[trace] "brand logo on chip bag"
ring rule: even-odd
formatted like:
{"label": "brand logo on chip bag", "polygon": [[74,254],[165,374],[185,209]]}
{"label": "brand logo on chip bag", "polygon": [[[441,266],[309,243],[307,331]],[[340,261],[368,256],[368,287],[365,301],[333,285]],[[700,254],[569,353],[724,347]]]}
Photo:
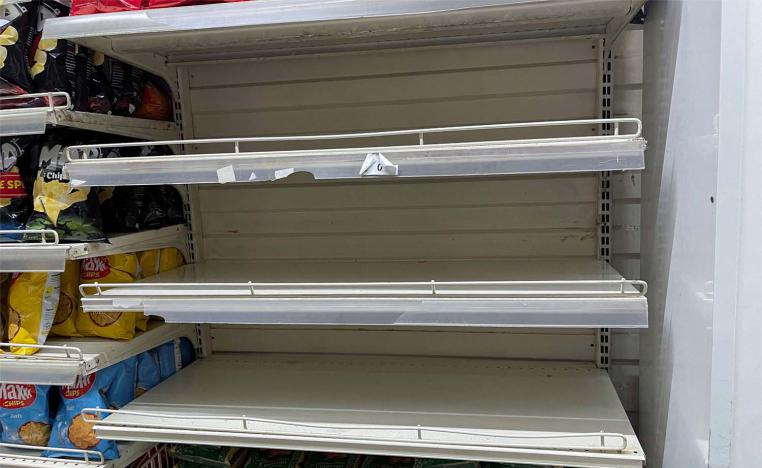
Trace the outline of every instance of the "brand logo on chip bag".
{"label": "brand logo on chip bag", "polygon": [[31,405],[36,400],[36,389],[34,385],[24,384],[0,384],[0,407],[7,409],[12,409],[23,408]]}
{"label": "brand logo on chip bag", "polygon": [[0,173],[0,198],[18,198],[25,197],[26,193],[24,187],[23,182],[18,172],[14,171],[10,172]]}
{"label": "brand logo on chip bag", "polygon": [[70,386],[65,386],[61,387],[61,394],[63,398],[70,399],[75,399],[80,397],[88,392],[92,386],[95,380],[95,374],[90,374],[85,376],[77,376],[74,384]]}
{"label": "brand logo on chip bag", "polygon": [[94,257],[82,260],[81,269],[81,278],[84,280],[94,280],[104,278],[110,273],[110,269],[107,257]]}

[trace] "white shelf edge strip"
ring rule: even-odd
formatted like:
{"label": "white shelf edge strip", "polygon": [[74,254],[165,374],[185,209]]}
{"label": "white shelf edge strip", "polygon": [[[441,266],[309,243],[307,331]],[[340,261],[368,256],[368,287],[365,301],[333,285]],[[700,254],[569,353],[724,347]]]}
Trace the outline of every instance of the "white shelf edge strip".
{"label": "white shelf edge strip", "polygon": [[[98,148],[111,148],[145,146],[144,142],[73,146],[66,148],[68,161],[64,170],[74,185],[95,186],[259,182],[277,180],[298,172],[311,173],[315,179],[335,180],[375,177],[434,177],[569,172],[643,170],[645,143],[642,137],[640,120],[632,118],[621,118],[500,124],[327,135],[206,139],[200,140],[171,140],[153,143],[157,145],[194,145],[223,144],[230,145],[229,150],[213,153],[94,159],[87,157]],[[561,137],[555,138],[477,141],[462,143],[426,143],[425,136],[432,134],[486,130],[587,125],[592,124],[610,124],[615,128],[614,135]],[[415,144],[364,147],[276,151],[241,151],[241,144],[256,142],[324,141],[398,136],[416,136]],[[624,134],[619,132],[619,125],[635,125],[635,131]]]}
{"label": "white shelf edge strip", "polygon": [[[283,420],[277,420],[247,417],[243,415],[239,417],[226,417],[196,415],[193,420],[241,421],[241,431],[245,432],[258,433],[255,427],[249,427],[249,423],[263,423],[306,428],[332,429],[344,431],[401,431],[414,433],[417,439],[407,442],[435,442],[424,438],[424,432],[463,435],[501,439],[513,439],[520,440],[596,438],[600,438],[600,447],[562,445],[554,448],[561,450],[595,450],[603,452],[620,452],[626,450],[628,446],[628,440],[626,435],[618,433],[574,433],[531,435],[510,435],[486,432],[451,430],[433,427],[421,426],[365,425],[324,425],[299,423]],[[185,417],[172,414],[93,408],[86,408],[81,411],[82,418],[87,422],[101,426],[120,426],[124,424],[109,422],[108,418],[102,419],[87,417],[105,414],[118,414],[156,418],[179,419],[188,419]],[[540,445],[525,443],[504,443],[490,443],[490,446],[498,446],[506,448],[539,448],[548,449],[548,445]],[[204,431],[237,432],[231,429],[227,430],[211,428],[205,428],[194,424],[193,430]],[[453,443],[436,439],[436,443],[444,445],[471,445],[478,446],[484,444],[475,444]],[[342,435],[338,438],[350,440],[369,440],[367,437],[355,437]],[[606,446],[606,439],[617,439],[622,445],[612,446]],[[166,428],[165,424],[140,424],[141,427]],[[388,438],[374,438],[370,440],[382,442],[391,442],[397,440]],[[294,435],[286,432],[280,433],[267,430],[267,435]],[[322,437],[308,434],[300,434],[300,437],[317,438]]]}
{"label": "white shelf edge strip", "polygon": [[[7,108],[0,108],[0,136],[44,134],[49,119],[58,110],[70,109],[72,105],[70,94],[63,92],[52,92],[48,93],[39,93],[16,95],[0,96],[0,107],[4,101],[10,101],[40,98],[39,102],[33,102],[33,106],[29,107]],[[64,98],[65,104],[55,105],[55,97]],[[46,102],[41,98],[48,98]]]}
{"label": "white shelf edge strip", "polygon": [[40,234],[30,241],[8,242],[0,243],[0,272],[21,272],[44,271],[60,272],[64,270],[66,257],[70,247],[59,243],[59,237],[57,232],[53,230],[0,230],[0,237],[9,236],[18,237],[22,239],[29,234]]}
{"label": "white shelf edge strip", "polygon": [[[588,119],[511,123],[414,129],[372,132],[347,133],[341,134],[282,136],[268,137],[252,137],[205,139],[172,140],[152,142],[153,145],[183,145],[192,144],[196,145],[228,143],[233,144],[233,152],[224,154],[231,155],[240,154],[240,143],[266,142],[315,141],[372,138],[411,135],[418,136],[418,146],[433,147],[459,145],[474,145],[474,143],[458,144],[431,145],[424,142],[424,136],[433,134],[487,130],[511,129],[541,127],[555,127],[604,124],[614,124],[614,134],[586,137],[568,137],[480,142],[484,144],[513,144],[518,145],[527,144],[578,143],[606,142],[638,139],[642,137],[642,122],[638,118],[623,117],[608,119]],[[146,142],[133,142],[129,143],[120,143],[70,146],[65,149],[67,159],[72,162],[86,160],[90,149],[109,148],[136,147],[146,146]],[[633,124],[637,127],[633,133],[620,134],[620,124]],[[197,154],[193,158],[200,158],[206,156],[213,157],[213,154]],[[145,160],[162,158],[153,156],[140,158]],[[118,161],[118,159],[106,159],[98,161],[111,162]],[[304,152],[285,151],[272,153],[302,153]],[[358,148],[358,150],[366,150],[379,149],[375,148]]]}
{"label": "white shelf edge strip", "polygon": [[[105,458],[102,452],[91,450],[60,448],[57,447],[53,449],[57,452],[68,453],[82,458],[86,464],[101,465],[105,463]],[[6,448],[15,450],[30,451],[41,451],[50,450],[50,448],[46,447],[26,445],[5,443],[0,443],[0,448]],[[48,462],[53,459],[30,455],[24,455],[23,458],[28,458],[33,461]],[[19,455],[7,455],[0,452],[0,458],[7,457],[19,458]]]}
{"label": "white shelf edge strip", "polygon": [[[150,296],[157,297],[172,295],[183,296],[196,296],[193,291],[212,288],[220,290],[211,296],[215,298],[229,296],[239,298],[243,295],[254,297],[282,296],[301,297],[328,296],[367,296],[371,297],[386,296],[437,296],[441,297],[454,296],[486,297],[505,296],[510,297],[585,296],[599,297],[597,296],[644,297],[647,292],[647,282],[640,280],[621,280],[495,281],[469,281],[449,282],[432,280],[427,282],[376,282],[354,283],[153,283],[100,283],[80,284],[79,289],[82,296],[104,296],[110,298],[139,295],[134,293],[125,294],[110,288],[116,288],[136,291],[151,292]],[[597,289],[580,290],[576,289],[511,289],[510,286],[590,286],[615,287],[607,290]],[[628,285],[633,287],[634,291],[624,290]],[[450,289],[458,286],[464,289]],[[504,289],[492,289],[496,287],[504,287]],[[157,290],[162,292],[156,295]]]}

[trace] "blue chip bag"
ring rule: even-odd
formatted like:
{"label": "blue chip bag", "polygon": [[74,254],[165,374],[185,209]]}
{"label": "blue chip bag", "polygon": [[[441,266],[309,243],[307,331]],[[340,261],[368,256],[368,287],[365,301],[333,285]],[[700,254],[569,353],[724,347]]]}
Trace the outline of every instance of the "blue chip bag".
{"label": "blue chip bag", "polygon": [[0,425],[2,429],[2,442],[7,443],[40,446],[47,446],[51,431],[51,420],[48,394],[50,387],[45,385],[17,384],[4,383],[0,385]]}
{"label": "blue chip bag", "polygon": [[174,374],[179,370],[185,367],[195,360],[195,354],[193,346],[189,339],[182,337],[166,343],[156,348],[160,370],[161,379],[162,381]]}
{"label": "blue chip bag", "polygon": [[137,379],[135,391],[136,397],[153,388],[161,382],[161,376],[158,359],[158,355],[156,350],[153,350],[141,353],[137,357]]}
{"label": "blue chip bag", "polygon": [[[79,376],[72,386],[59,387],[60,405],[53,424],[53,428],[48,446],[49,450],[45,451],[42,456],[55,458],[60,457],[72,457],[72,453],[58,452],[54,448],[90,450],[101,452],[106,460],[117,459],[119,454],[116,442],[111,440],[101,440],[96,437],[93,428],[93,423],[86,422],[80,413],[83,408],[108,408],[109,404],[106,396],[116,376],[121,370],[119,365],[114,365],[95,373],[84,376]],[[98,415],[89,415],[88,419],[99,419]]]}
{"label": "blue chip bag", "polygon": [[137,357],[133,356],[111,367],[116,368],[113,382],[110,386],[106,395],[109,404],[111,408],[119,409],[133,400],[136,396],[135,391],[137,379]]}

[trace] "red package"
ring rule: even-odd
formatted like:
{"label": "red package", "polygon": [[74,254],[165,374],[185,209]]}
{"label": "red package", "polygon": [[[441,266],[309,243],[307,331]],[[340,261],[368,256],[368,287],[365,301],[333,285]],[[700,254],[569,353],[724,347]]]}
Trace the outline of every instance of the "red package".
{"label": "red package", "polygon": [[148,0],[148,8],[154,9],[155,8],[161,8],[182,6],[199,5],[206,4],[225,3],[245,1],[249,0]]}
{"label": "red package", "polygon": [[79,15],[135,10],[142,9],[147,0],[71,0],[71,11],[70,16]]}

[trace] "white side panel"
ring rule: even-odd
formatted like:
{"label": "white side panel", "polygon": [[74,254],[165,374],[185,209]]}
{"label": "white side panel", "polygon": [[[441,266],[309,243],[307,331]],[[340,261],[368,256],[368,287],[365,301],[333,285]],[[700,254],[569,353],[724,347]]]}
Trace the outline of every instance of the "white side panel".
{"label": "white side panel", "polygon": [[762,280],[762,251],[759,247],[762,225],[759,207],[762,191],[759,181],[762,174],[762,161],[759,152],[762,136],[759,130],[762,126],[762,90],[758,78],[762,72],[762,58],[759,53],[762,42],[762,34],[754,20],[762,15],[761,4],[756,1],[731,1],[722,4],[722,28],[719,127],[720,131],[717,188],[716,265],[714,280],[715,308],[713,327],[712,360],[712,393],[710,421],[709,466],[713,468],[760,467],[760,448],[758,435],[762,432],[762,407],[759,396],[762,381],[761,354],[762,309],[759,299],[759,285]]}
{"label": "white side panel", "polygon": [[[591,118],[596,116],[597,41],[589,37],[563,40],[548,40],[267,58],[188,67],[193,118],[192,133],[196,138],[339,132],[551,119]],[[319,261],[328,259],[403,260],[584,256],[596,254],[596,175],[528,176],[482,179],[357,183],[315,183],[299,174],[276,183],[256,186],[200,187],[198,193],[202,237],[195,236],[205,261],[228,260],[268,261],[273,260]],[[538,337],[535,346],[520,347],[497,343],[510,340],[510,334],[491,341],[494,353],[516,357],[575,358],[592,356],[591,333],[571,341],[547,331]],[[386,333],[387,346],[426,354],[424,335],[418,346],[395,333]],[[283,347],[301,348],[304,332],[261,341]],[[229,351],[235,332],[213,329],[216,346]],[[536,136],[536,130],[506,133],[506,137]],[[579,128],[580,135],[597,135],[597,128]],[[274,148],[260,143],[258,149]]]}
{"label": "white side panel", "polygon": [[[646,170],[643,175],[643,279],[649,282],[650,328],[642,333],[641,355],[640,430],[650,466],[672,468],[706,466],[708,457],[711,360],[715,239],[715,196],[717,167],[717,115],[719,107],[720,44],[721,2],[712,2],[650,1],[645,30],[644,55],[644,110],[645,134],[648,139]],[[752,467],[754,463],[737,467]]]}

